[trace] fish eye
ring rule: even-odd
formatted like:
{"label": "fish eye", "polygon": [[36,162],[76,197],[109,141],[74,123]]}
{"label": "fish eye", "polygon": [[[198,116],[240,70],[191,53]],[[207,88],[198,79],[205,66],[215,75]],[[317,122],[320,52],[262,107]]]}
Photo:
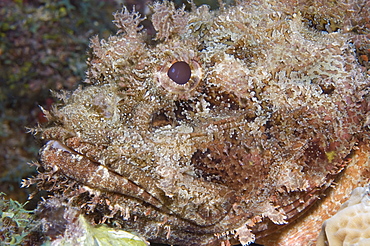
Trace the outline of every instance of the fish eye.
{"label": "fish eye", "polygon": [[185,84],[190,80],[191,76],[191,69],[188,63],[187,63],[183,61],[179,61],[172,64],[167,73],[168,77],[174,81],[176,83],[181,85]]}

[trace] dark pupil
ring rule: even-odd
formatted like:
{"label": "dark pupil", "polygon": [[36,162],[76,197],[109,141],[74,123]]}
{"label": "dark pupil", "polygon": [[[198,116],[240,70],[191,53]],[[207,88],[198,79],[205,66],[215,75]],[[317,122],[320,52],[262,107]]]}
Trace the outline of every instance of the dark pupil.
{"label": "dark pupil", "polygon": [[167,74],[172,80],[178,84],[184,84],[188,82],[191,76],[191,71],[190,67],[186,62],[182,61],[178,62],[175,62],[169,69]]}

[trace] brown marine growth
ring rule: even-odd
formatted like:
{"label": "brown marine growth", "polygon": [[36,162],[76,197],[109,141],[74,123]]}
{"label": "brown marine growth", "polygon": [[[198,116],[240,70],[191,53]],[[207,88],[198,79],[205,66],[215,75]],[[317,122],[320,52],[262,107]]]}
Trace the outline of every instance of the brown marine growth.
{"label": "brown marine growth", "polygon": [[[273,1],[245,1],[213,13],[206,6],[194,7],[191,12],[175,8],[171,2],[154,3],[151,20],[157,33],[153,42],[140,27],[141,17],[125,10],[115,13],[115,23],[119,29],[116,35],[101,41],[95,36],[91,43],[92,52],[85,85],[73,92],[61,94],[62,103],[47,113],[50,125],[36,130],[46,142],[41,152],[40,173],[32,182],[38,182],[39,187],[64,196],[74,206],[80,206],[95,223],[106,223],[138,232],[152,242],[182,245],[218,245],[229,242],[247,244],[267,235],[294,220],[312,205],[324,192],[345,166],[344,160],[363,134],[367,108],[365,87],[369,85],[369,78],[357,61],[355,53],[348,41],[348,35],[340,32],[324,33],[311,28],[298,12],[280,11]],[[191,69],[190,79],[184,83],[177,83],[168,76],[168,70],[174,62],[185,61]]]}

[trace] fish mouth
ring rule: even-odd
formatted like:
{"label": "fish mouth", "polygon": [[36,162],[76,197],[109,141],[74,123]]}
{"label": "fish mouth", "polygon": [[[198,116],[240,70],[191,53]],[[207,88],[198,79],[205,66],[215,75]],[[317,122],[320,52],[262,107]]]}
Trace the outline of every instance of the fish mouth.
{"label": "fish mouth", "polygon": [[[45,145],[41,153],[41,161],[45,167],[50,167],[52,170],[60,172],[65,176],[82,184],[90,188],[106,192],[114,193],[126,197],[130,197],[150,205],[165,214],[172,215],[180,219],[189,221],[200,226],[208,226],[213,225],[221,221],[230,211],[233,204],[236,200],[234,192],[223,187],[219,186],[214,186],[203,181],[194,179],[193,177],[185,177],[190,182],[195,182],[195,186],[200,186],[209,191],[208,198],[201,202],[194,203],[191,198],[180,201],[181,197],[177,196],[173,197],[166,196],[164,191],[157,187],[149,189],[143,187],[127,177],[112,170],[69,147],[58,140],[49,140]],[[178,206],[178,203],[184,204],[184,206]],[[201,194],[195,195],[201,197]]]}
{"label": "fish mouth", "polygon": [[117,193],[121,195],[132,197],[150,204],[165,213],[171,213],[171,211],[164,206],[164,200],[149,193],[145,189],[134,183],[134,182],[120,174],[109,169],[103,165],[81,154],[57,140],[49,140],[45,145],[42,151],[41,158],[42,163],[50,167],[54,170],[58,170],[68,177],[91,188],[103,191]]}

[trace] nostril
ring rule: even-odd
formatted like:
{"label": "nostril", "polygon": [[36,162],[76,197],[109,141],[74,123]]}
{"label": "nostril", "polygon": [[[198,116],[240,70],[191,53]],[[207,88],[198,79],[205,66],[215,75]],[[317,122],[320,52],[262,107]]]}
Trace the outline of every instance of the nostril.
{"label": "nostril", "polygon": [[167,125],[171,125],[173,124],[173,120],[172,120],[163,112],[159,112],[154,114],[153,114],[151,122],[151,124],[153,128],[158,128],[163,127]]}

